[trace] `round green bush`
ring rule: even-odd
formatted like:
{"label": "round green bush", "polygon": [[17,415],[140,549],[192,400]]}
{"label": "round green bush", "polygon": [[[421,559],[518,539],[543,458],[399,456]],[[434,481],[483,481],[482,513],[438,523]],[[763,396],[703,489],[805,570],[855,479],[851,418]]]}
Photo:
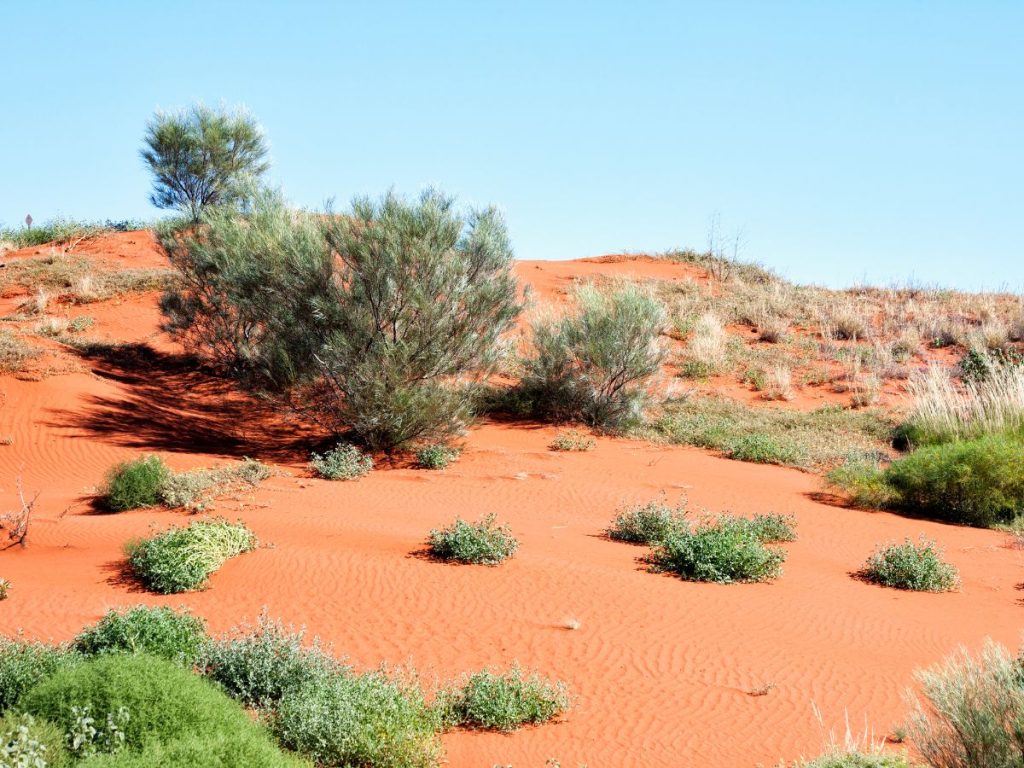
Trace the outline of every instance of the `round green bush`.
{"label": "round green bush", "polygon": [[780,576],[785,554],[780,548],[765,545],[757,526],[746,520],[731,520],[726,518],[718,521],[707,521],[692,530],[680,530],[658,545],[648,560],[655,570],[672,572],[688,580],[724,583],[769,581]]}
{"label": "round green bush", "polygon": [[144,458],[119,464],[108,472],[101,494],[101,505],[109,511],[116,512],[158,505],[161,501],[161,491],[170,476],[170,470],[159,457],[151,456]]}
{"label": "round green bush", "polygon": [[450,710],[447,719],[450,723],[506,732],[515,730],[526,724],[542,723],[554,718],[569,708],[569,697],[564,683],[547,681],[536,674],[527,675],[516,665],[504,673],[486,670],[469,675],[460,691],[447,694],[451,701],[445,703]]}
{"label": "round green bush", "polygon": [[511,556],[518,550],[519,542],[512,534],[507,524],[498,524],[494,513],[486,515],[476,523],[469,523],[459,518],[448,528],[432,530],[428,537],[430,552],[436,559],[473,564],[496,565]]}
{"label": "round green bush", "polygon": [[684,530],[687,526],[685,501],[676,508],[671,508],[665,503],[653,501],[646,504],[630,507],[622,510],[607,530],[609,538],[624,542],[650,545],[663,541],[679,530]]}
{"label": "round green bush", "polygon": [[149,655],[110,654],[93,658],[58,672],[32,689],[22,700],[20,708],[32,715],[54,723],[68,732],[75,722],[74,708],[88,706],[97,718],[124,707],[131,717],[124,728],[126,748],[137,751],[154,742],[169,742],[194,735],[244,733],[258,727],[240,706],[211,684],[170,661]]}
{"label": "round green bush", "polygon": [[375,467],[372,457],[366,455],[355,446],[340,442],[336,447],[323,454],[311,453],[310,467],[318,476],[331,480],[353,480],[365,476]]}
{"label": "round green bush", "polygon": [[167,607],[138,606],[124,611],[111,610],[96,624],[83,630],[74,640],[74,648],[84,655],[90,656],[122,652],[151,654],[190,667],[195,663],[202,645],[207,637],[203,620],[186,612],[179,612]]}
{"label": "round green bush", "polygon": [[141,753],[126,751],[110,755],[99,755],[78,764],[79,768],[203,768],[299,768],[309,764],[296,756],[288,754],[279,749],[266,734],[253,727],[243,732],[187,737],[166,743],[151,744]]}
{"label": "round green bush", "polygon": [[960,584],[956,568],[942,559],[942,553],[935,543],[923,538],[916,544],[908,538],[904,542],[877,549],[867,560],[860,574],[864,579],[889,587],[908,590],[938,592],[954,590]]}

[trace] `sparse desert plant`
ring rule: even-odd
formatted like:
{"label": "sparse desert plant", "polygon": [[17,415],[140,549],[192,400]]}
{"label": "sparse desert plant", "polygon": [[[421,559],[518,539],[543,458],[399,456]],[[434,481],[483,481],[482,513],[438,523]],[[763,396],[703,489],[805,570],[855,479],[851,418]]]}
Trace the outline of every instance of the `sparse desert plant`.
{"label": "sparse desert plant", "polygon": [[792,768],[914,768],[904,755],[897,755],[878,752],[872,753],[839,751],[822,755],[810,761],[801,761],[795,764]]}
{"label": "sparse desert plant", "polygon": [[201,649],[207,637],[203,620],[185,611],[176,611],[168,607],[152,607],[139,605],[124,611],[111,610],[95,625],[86,628],[74,639],[73,648],[84,656],[93,656],[114,653],[143,653],[161,657],[191,668],[198,658]]}
{"label": "sparse desert plant", "polygon": [[447,727],[460,726],[510,732],[525,725],[543,723],[557,717],[570,707],[570,699],[566,685],[560,681],[550,681],[535,673],[527,675],[517,664],[506,671],[484,670],[467,676],[459,688],[441,692],[439,706],[443,711],[442,720]]}
{"label": "sparse desert plant", "polygon": [[306,684],[284,693],[271,724],[281,744],[323,766],[378,766],[382,768],[436,768],[441,748],[436,735],[437,717],[426,704],[418,687],[408,680],[378,672],[359,675],[341,674]]}
{"label": "sparse desert plant", "polygon": [[908,726],[910,740],[931,768],[997,768],[1021,765],[1024,761],[1024,689],[1021,662],[1002,646],[989,640],[977,658],[963,648],[941,663],[916,673],[922,696],[908,693],[912,708]]}
{"label": "sparse desert plant", "polygon": [[770,543],[791,542],[797,539],[795,516],[775,513],[761,513],[748,518],[739,517],[733,518],[721,518],[735,525],[746,526],[761,542]]}
{"label": "sparse desert plant", "polygon": [[55,646],[37,642],[27,641],[19,637],[14,639],[0,637],[0,712],[5,712],[15,706],[25,694],[43,680],[53,675],[59,670],[77,663],[80,657],[67,646]]}
{"label": "sparse desert plant", "polygon": [[593,437],[575,429],[571,429],[566,431],[558,433],[548,446],[550,450],[562,452],[583,452],[591,450],[596,446],[596,442]]}
{"label": "sparse desert plant", "polygon": [[772,435],[756,433],[742,436],[722,446],[725,454],[729,458],[741,461],[756,463],[788,465],[801,466],[807,461],[798,447],[786,443]]}
{"label": "sparse desert plant", "polygon": [[11,582],[6,579],[0,578],[0,600],[4,600],[8,599],[10,591],[12,587]]}
{"label": "sparse desert plant", "polygon": [[232,523],[220,518],[197,520],[183,528],[173,528],[148,539],[131,542],[126,548],[129,564],[136,575],[149,589],[165,594],[184,592],[202,588],[208,579],[226,560],[255,548],[257,538],[243,523]]}
{"label": "sparse desert plant", "polygon": [[246,458],[241,463],[216,469],[199,469],[182,472],[169,473],[162,484],[159,495],[162,503],[169,508],[184,508],[194,512],[203,511],[214,497],[242,487],[253,487],[273,474],[271,468],[257,460]]}
{"label": "sparse desert plant", "polygon": [[757,313],[754,319],[758,335],[758,340],[770,343],[779,343],[785,340],[789,332],[790,323],[788,319],[778,315],[773,314],[769,311],[765,309]]}
{"label": "sparse desert plant", "polygon": [[351,444],[341,443],[323,454],[312,453],[311,457],[310,466],[315,473],[323,478],[331,480],[355,480],[368,474],[374,467],[373,459]]}
{"label": "sparse desert plant", "polygon": [[766,545],[759,535],[756,527],[747,522],[738,522],[733,518],[720,518],[716,520],[707,520],[687,530],[679,530],[663,542],[658,543],[648,559],[653,570],[673,573],[687,580],[724,583],[769,581],[781,575],[785,552],[780,548]]}
{"label": "sparse desert plant", "polygon": [[255,625],[238,627],[221,637],[206,643],[198,666],[201,673],[219,685],[226,693],[246,706],[267,710],[275,708],[285,694],[348,671],[348,667],[331,656],[315,637],[311,643],[305,643],[304,631],[291,629],[263,613]]}
{"label": "sparse desert plant", "polygon": [[720,319],[712,313],[708,312],[700,316],[694,324],[686,349],[686,358],[682,366],[683,374],[692,378],[701,378],[721,371],[725,367],[728,357],[728,336]]}
{"label": "sparse desert plant", "polygon": [[763,392],[764,399],[791,401],[795,396],[793,388],[791,371],[787,366],[777,365],[768,371]]}
{"label": "sparse desert plant", "polygon": [[859,574],[865,579],[889,587],[907,590],[937,592],[950,591],[957,588],[959,580],[956,568],[942,559],[942,553],[935,543],[922,537],[917,544],[908,538],[901,544],[894,544],[879,548],[869,557]]}
{"label": "sparse desert plant", "polygon": [[154,176],[151,202],[158,208],[181,210],[197,222],[207,206],[224,206],[236,204],[243,198],[245,185],[261,176],[268,168],[266,143],[261,129],[253,118],[242,110],[231,112],[197,105],[188,110],[175,113],[158,112],[147,125],[142,158]]}
{"label": "sparse desert plant", "polygon": [[851,340],[864,339],[868,337],[870,329],[866,320],[853,302],[834,305],[828,313],[825,323],[829,330],[832,337],[839,340]]}
{"label": "sparse desert plant", "polygon": [[495,515],[491,512],[475,523],[470,523],[458,518],[447,528],[431,530],[428,538],[430,554],[438,559],[472,564],[495,565],[510,557],[517,551],[519,544],[507,524],[499,524]]}
{"label": "sparse desert plant", "polygon": [[648,399],[650,380],[659,371],[663,353],[658,339],[665,323],[664,309],[651,292],[635,284],[624,284],[607,291],[587,283],[575,293],[575,312],[560,318],[543,318],[533,323],[533,350],[524,361],[523,389],[531,396],[537,416],[561,419],[579,419],[600,427],[618,429],[638,423]]}
{"label": "sparse desert plant", "polygon": [[613,539],[626,542],[651,545],[662,542],[678,531],[687,529],[688,524],[686,517],[686,501],[682,500],[674,509],[661,501],[655,501],[642,505],[629,506],[620,511],[607,531],[608,536]]}
{"label": "sparse desert plant", "polygon": [[419,448],[416,452],[417,463],[421,468],[438,470],[444,469],[457,459],[460,453],[458,449],[452,447],[444,444],[433,444]]}
{"label": "sparse desert plant", "polygon": [[16,482],[19,503],[17,508],[8,512],[0,513],[0,532],[6,537],[6,541],[0,544],[0,551],[16,546],[27,546],[28,535],[35,505],[39,495],[38,493],[30,499],[26,498],[21,476],[19,475]]}
{"label": "sparse desert plant", "polygon": [[115,465],[108,473],[99,494],[102,505],[108,511],[117,512],[153,506],[161,503],[162,499],[161,493],[171,473],[164,461],[155,455]]}
{"label": "sparse desert plant", "polygon": [[39,356],[40,350],[27,344],[7,330],[0,329],[0,373],[18,373],[24,371],[27,363],[34,358]]}
{"label": "sparse desert plant", "polygon": [[855,407],[859,408],[871,406],[878,403],[882,392],[883,381],[877,373],[867,372],[856,376],[852,381],[850,389],[851,393],[851,404]]}

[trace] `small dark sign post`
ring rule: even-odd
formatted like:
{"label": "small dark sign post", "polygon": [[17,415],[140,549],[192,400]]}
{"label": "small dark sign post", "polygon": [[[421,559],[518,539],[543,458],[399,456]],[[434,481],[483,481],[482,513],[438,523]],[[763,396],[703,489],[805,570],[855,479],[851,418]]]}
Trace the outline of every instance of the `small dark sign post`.
{"label": "small dark sign post", "polygon": [[30,215],[26,215],[25,220],[26,227],[30,230],[33,222],[33,219],[31,215],[29,214]]}

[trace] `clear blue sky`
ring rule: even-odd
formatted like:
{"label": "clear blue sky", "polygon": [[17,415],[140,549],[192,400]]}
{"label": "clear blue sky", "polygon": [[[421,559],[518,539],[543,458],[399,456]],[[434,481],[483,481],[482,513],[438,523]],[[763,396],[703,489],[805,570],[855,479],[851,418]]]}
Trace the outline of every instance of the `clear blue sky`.
{"label": "clear blue sky", "polygon": [[311,208],[389,189],[412,194],[434,184],[471,204],[495,203],[505,211],[518,257],[553,259],[706,244],[709,219],[717,212],[724,232],[743,228],[746,256],[797,280],[835,285],[904,280],[964,287],[1024,287],[1024,2],[845,2],[426,2],[422,3],[44,2],[0,0],[3,63],[0,67],[0,222],[14,226],[29,212],[39,221],[58,214],[80,218],[152,217],[148,178],[137,155],[145,122],[156,108],[177,108],[196,101],[247,105],[266,129],[272,148],[272,178],[295,203]]}

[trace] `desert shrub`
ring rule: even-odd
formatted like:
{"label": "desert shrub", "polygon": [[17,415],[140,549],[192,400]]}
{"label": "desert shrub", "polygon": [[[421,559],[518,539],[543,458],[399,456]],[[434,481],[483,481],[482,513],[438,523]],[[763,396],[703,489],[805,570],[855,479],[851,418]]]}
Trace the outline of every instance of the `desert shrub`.
{"label": "desert shrub", "polygon": [[570,452],[580,452],[592,450],[596,445],[594,438],[578,430],[568,430],[558,434],[549,445],[550,449],[555,451]]}
{"label": "desert shrub", "polygon": [[855,506],[867,508],[886,508],[894,503],[894,491],[886,482],[884,470],[877,458],[861,457],[839,464],[826,473],[826,480],[828,484],[844,492]]}
{"label": "desert shrub", "polygon": [[10,713],[0,718],[0,765],[4,768],[63,768],[71,764],[65,745],[65,734],[59,727],[51,723],[34,718],[30,715]]}
{"label": "desert shrub", "polygon": [[266,162],[267,148],[262,131],[252,117],[242,111],[228,112],[197,105],[186,111],[171,113],[158,112],[148,124],[141,156],[154,177],[151,201],[158,208],[177,209],[189,215],[197,222],[205,207],[236,204],[243,197],[245,184],[262,175],[270,165]]}
{"label": "desert shrub", "polygon": [[304,632],[290,630],[277,621],[271,620],[265,614],[260,616],[255,626],[240,627],[220,638],[206,643],[198,667],[205,676],[219,685],[226,693],[246,706],[267,709],[275,707],[284,695],[301,687],[346,671],[347,667],[333,658],[315,639],[311,645],[304,644]]}
{"label": "desert shrub", "polygon": [[681,374],[688,378],[702,378],[723,371],[728,363],[728,335],[722,323],[715,314],[708,312],[700,316],[694,324],[686,349],[685,358],[681,367]]}
{"label": "desert shrub", "polygon": [[354,480],[366,475],[373,469],[374,463],[372,457],[366,455],[355,446],[340,442],[335,448],[329,450],[323,454],[311,453],[310,467],[321,477],[331,480]]}
{"label": "desert shrub", "polygon": [[442,444],[433,444],[419,448],[416,452],[417,463],[421,468],[438,470],[446,468],[450,464],[457,459],[460,453],[458,449]]}
{"label": "desert shrub", "polygon": [[67,647],[0,637],[0,713],[4,712],[17,704],[24,694],[40,682],[66,667],[74,665],[79,659],[78,655]]}
{"label": "desert shrub", "polygon": [[184,508],[194,512],[204,510],[212,498],[233,489],[256,486],[261,481],[271,476],[272,470],[257,460],[246,458],[241,464],[215,469],[200,469],[169,474],[160,489],[160,497],[163,504],[171,508]]}
{"label": "desert shrub", "polygon": [[565,684],[559,681],[549,681],[534,673],[527,676],[517,665],[505,672],[486,670],[469,675],[459,689],[443,692],[440,698],[445,724],[449,726],[458,725],[509,732],[527,724],[543,723],[555,718],[569,708],[570,700]]}
{"label": "desert shrub", "polygon": [[207,637],[204,620],[183,611],[179,612],[167,607],[151,607],[139,605],[124,611],[111,610],[96,624],[83,630],[74,640],[73,646],[81,655],[92,656],[113,653],[144,653],[171,660],[188,667],[193,666]]}
{"label": "desert shrub", "polygon": [[797,537],[795,526],[795,517],[791,515],[783,515],[775,513],[767,513],[763,514],[757,514],[750,518],[723,518],[732,524],[745,526],[761,541],[767,543],[790,542],[795,541]]}
{"label": "desert shrub", "polygon": [[258,728],[242,708],[209,683],[172,662],[147,655],[110,654],[96,657],[59,672],[37,686],[24,697],[21,707],[30,714],[50,721],[70,732],[85,706],[94,716],[103,718],[124,708],[129,716],[121,727],[126,748],[139,751],[149,744],[204,734],[246,733]]}
{"label": "desert shrub", "polygon": [[0,373],[16,373],[24,370],[27,362],[40,355],[40,350],[27,344],[8,331],[0,329]]}
{"label": "desert shrub", "polygon": [[431,530],[429,537],[429,548],[432,555],[439,559],[473,564],[496,565],[510,557],[517,551],[519,543],[512,534],[507,524],[497,524],[496,514],[485,515],[478,523],[470,523],[459,518],[448,528]]}
{"label": "desert shrub", "polygon": [[126,549],[131,568],[146,587],[164,594],[195,590],[201,588],[207,580],[227,559],[256,548],[256,536],[242,523],[234,524],[219,518],[196,521],[183,528],[173,528],[150,538],[130,543]]}
{"label": "desert shrub", "polygon": [[912,709],[908,729],[912,743],[931,768],[1000,768],[1024,764],[1024,681],[1021,664],[1004,647],[988,641],[978,658],[972,657],[965,648],[939,664],[915,674],[924,700],[911,694]]}
{"label": "desert shrub", "polygon": [[558,319],[541,319],[533,324],[533,346],[531,354],[523,361],[524,373],[521,385],[531,398],[536,415],[547,418],[580,419],[597,426],[616,429],[638,423],[648,398],[649,381],[659,370],[663,354],[658,338],[665,324],[664,309],[653,295],[637,284],[624,284],[612,290],[603,291],[592,285],[584,285],[576,291],[576,312]]}
{"label": "desert shrub", "polygon": [[959,582],[957,569],[942,559],[942,553],[935,543],[923,538],[916,544],[908,538],[903,543],[880,547],[868,558],[860,573],[863,578],[890,587],[908,590],[938,592],[955,590]]}
{"label": "desert shrub", "polygon": [[264,732],[250,727],[247,731],[183,737],[172,741],[149,744],[142,753],[126,751],[111,755],[101,755],[80,763],[81,768],[177,768],[182,765],[191,768],[302,768],[310,765],[298,757],[281,751]]}
{"label": "desert shrub", "polygon": [[799,466],[806,462],[806,457],[798,447],[768,434],[751,434],[739,437],[724,446],[724,452],[728,458],[755,463],[787,465]]}
{"label": "desert shrub", "polygon": [[441,750],[436,735],[437,720],[417,687],[402,679],[376,672],[360,675],[337,675],[303,685],[284,694],[272,721],[274,730],[282,745],[309,758],[319,765],[372,766],[376,768],[435,768]]}
{"label": "desert shrub", "polygon": [[1011,520],[1024,511],[1024,449],[1020,440],[1002,435],[991,435],[974,440],[927,446],[916,450],[884,469],[883,479],[893,495],[888,504],[900,509],[952,522],[981,526],[987,526]]}
{"label": "desert shrub", "polygon": [[161,502],[161,492],[171,472],[163,461],[156,455],[118,464],[108,472],[103,486],[100,491],[102,505],[109,511],[117,512],[157,505]]}
{"label": "desert shrub", "polygon": [[648,561],[654,570],[674,573],[687,580],[724,583],[769,581],[780,576],[785,554],[781,549],[766,545],[755,526],[736,518],[721,518],[717,520],[706,520],[697,526],[686,530],[678,530],[670,537],[656,546]]}
{"label": "desert shrub", "polygon": [[646,504],[627,507],[619,512],[607,532],[608,536],[613,539],[626,542],[650,545],[664,541],[676,532],[687,528],[685,500],[673,509],[663,502],[654,501]]}

